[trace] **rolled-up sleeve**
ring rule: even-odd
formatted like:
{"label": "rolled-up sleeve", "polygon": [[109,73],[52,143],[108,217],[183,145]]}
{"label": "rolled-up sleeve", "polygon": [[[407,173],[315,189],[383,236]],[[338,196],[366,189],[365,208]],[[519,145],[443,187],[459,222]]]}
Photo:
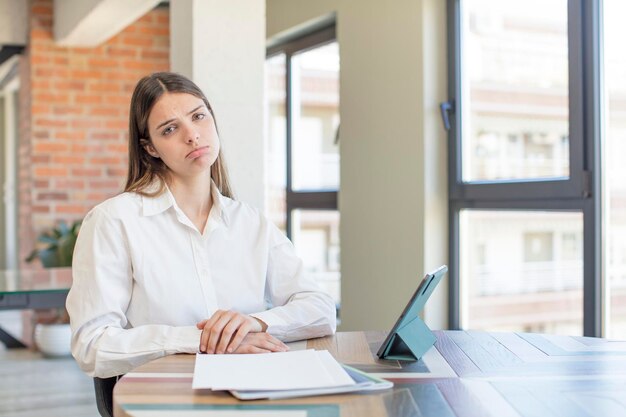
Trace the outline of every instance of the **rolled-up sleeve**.
{"label": "rolled-up sleeve", "polygon": [[133,292],[133,273],[128,241],[122,222],[97,206],[84,219],[74,251],[72,271],[73,283],[67,298],[66,306],[69,313],[72,332],[72,354],[82,369],[90,376],[107,377],[123,374],[148,361],[173,353],[195,353],[198,348],[200,332],[195,326],[142,325],[131,329],[126,314]]}

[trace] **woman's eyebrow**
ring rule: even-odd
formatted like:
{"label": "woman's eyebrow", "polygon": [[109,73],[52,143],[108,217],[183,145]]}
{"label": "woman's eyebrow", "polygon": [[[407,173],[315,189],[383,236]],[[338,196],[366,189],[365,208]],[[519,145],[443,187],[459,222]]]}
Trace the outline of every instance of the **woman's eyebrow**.
{"label": "woman's eyebrow", "polygon": [[[170,119],[165,121],[156,127],[157,130],[173,121],[177,120],[175,119]],[[204,104],[202,104],[187,113],[188,115],[193,113],[204,106]]]}
{"label": "woman's eyebrow", "polygon": [[156,130],[160,129],[162,126],[166,125],[175,120],[177,119],[170,119],[168,120],[167,120],[162,123],[156,127]]}

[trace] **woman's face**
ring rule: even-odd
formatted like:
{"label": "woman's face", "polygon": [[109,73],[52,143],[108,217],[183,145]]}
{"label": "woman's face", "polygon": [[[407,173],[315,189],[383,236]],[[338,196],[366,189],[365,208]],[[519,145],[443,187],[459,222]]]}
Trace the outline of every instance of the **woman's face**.
{"label": "woman's face", "polygon": [[203,100],[193,95],[185,93],[166,93],[157,100],[148,118],[148,128],[151,142],[143,147],[151,156],[160,158],[169,169],[173,179],[181,179],[194,177],[200,175],[205,175],[217,158],[220,147],[219,140],[214,120]]}

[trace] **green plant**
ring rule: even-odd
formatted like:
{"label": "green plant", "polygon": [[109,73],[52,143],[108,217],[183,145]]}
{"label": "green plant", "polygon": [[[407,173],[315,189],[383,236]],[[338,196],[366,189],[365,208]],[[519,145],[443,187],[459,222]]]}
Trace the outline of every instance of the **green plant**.
{"label": "green plant", "polygon": [[26,262],[31,262],[38,258],[45,268],[62,267],[72,266],[72,256],[79,229],[82,221],[73,221],[70,227],[65,221],[60,221],[56,227],[44,232],[38,236],[37,241],[47,246],[40,248],[35,248],[26,259]]}

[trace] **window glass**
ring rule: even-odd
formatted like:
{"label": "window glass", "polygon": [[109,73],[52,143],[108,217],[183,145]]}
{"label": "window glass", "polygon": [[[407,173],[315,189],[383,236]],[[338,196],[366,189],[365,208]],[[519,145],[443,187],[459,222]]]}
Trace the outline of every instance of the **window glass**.
{"label": "window glass", "polygon": [[286,200],[285,196],[286,184],[286,60],[285,54],[278,54],[267,59],[265,65],[267,108],[266,171],[267,186],[266,191],[266,206],[268,217],[284,232],[286,228]]}
{"label": "window glass", "polygon": [[496,331],[518,331],[582,335],[582,324],[583,254],[582,250],[583,228],[582,213],[573,212],[472,210],[462,210],[460,217],[460,234],[462,314],[462,328]]}
{"label": "window glass", "polygon": [[337,141],[339,122],[339,53],[337,41],[296,54],[292,58],[292,187],[293,191],[304,190],[337,190],[339,186],[339,150]]}
{"label": "window glass", "polygon": [[462,24],[461,32],[462,98],[462,148],[462,176],[464,182],[546,178],[561,178],[569,176],[568,43],[567,0],[465,0],[461,2]]}
{"label": "window glass", "polygon": [[336,305],[340,305],[340,264],[339,241],[339,212],[335,210],[292,210],[292,239],[298,255],[302,258],[304,265],[304,273],[313,277],[323,289],[334,298]]}

